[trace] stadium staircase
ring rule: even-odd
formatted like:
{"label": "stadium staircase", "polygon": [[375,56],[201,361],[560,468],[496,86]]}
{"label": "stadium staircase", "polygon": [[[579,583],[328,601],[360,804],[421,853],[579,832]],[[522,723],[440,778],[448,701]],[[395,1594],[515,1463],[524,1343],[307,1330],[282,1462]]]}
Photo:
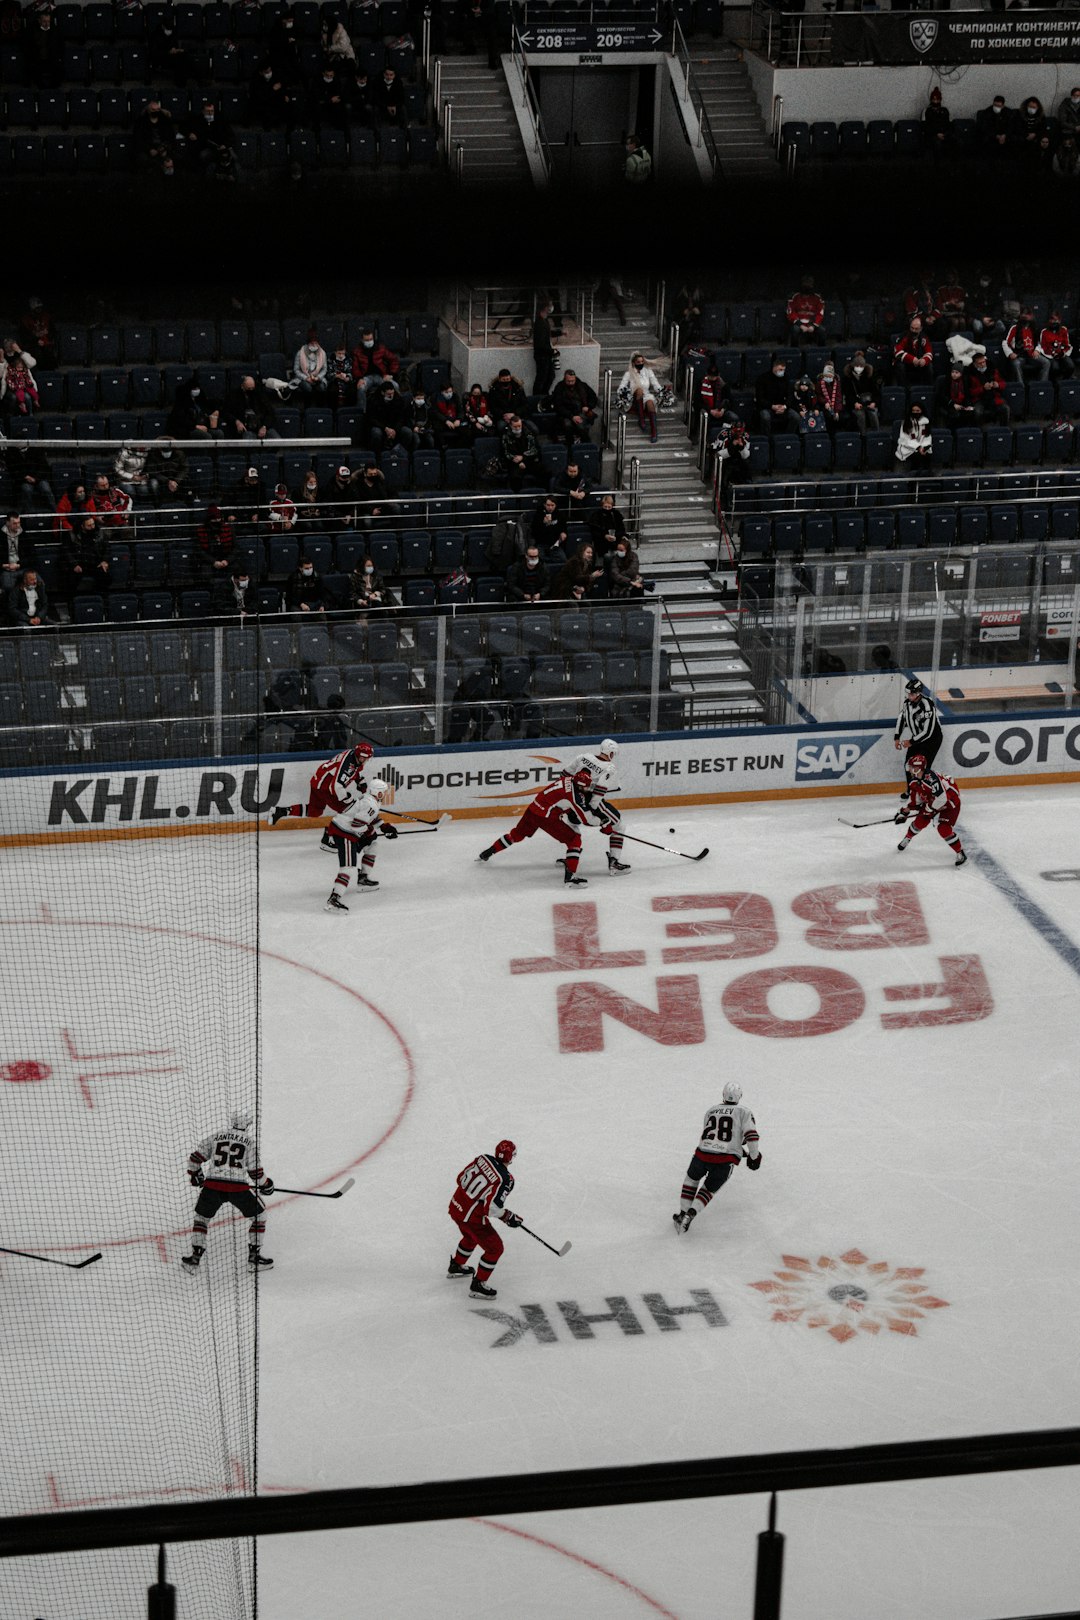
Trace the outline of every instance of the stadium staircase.
{"label": "stadium staircase", "polygon": [[[737,618],[725,608],[725,591],[734,605],[734,576],[713,511],[710,487],[701,482],[680,410],[658,414],[658,442],[653,446],[632,417],[627,419],[626,460],[637,457],[640,500],[638,546],[642,573],[663,600],[662,649],[671,655],[671,685],[686,701],[686,724],[703,726],[757,716],[761,708],[736,638]],[[668,357],[661,352],[651,310],[641,296],[631,291],[624,302],[628,325],[622,326],[614,309],[594,312],[593,335],[601,344],[600,372],[611,371],[615,391],[636,345],[664,381],[671,375]]]}
{"label": "stadium staircase", "polygon": [[693,78],[700,93],[717,147],[723,179],[777,181],[782,173],[740,50],[720,43],[709,49],[691,53],[690,61]]}
{"label": "stadium staircase", "polygon": [[460,144],[462,150],[461,183],[482,186],[531,186],[531,174],[503,67],[489,68],[486,55],[463,56],[441,57],[439,103],[435,113],[441,125],[446,102],[451,103],[450,172],[456,172],[453,148]]}

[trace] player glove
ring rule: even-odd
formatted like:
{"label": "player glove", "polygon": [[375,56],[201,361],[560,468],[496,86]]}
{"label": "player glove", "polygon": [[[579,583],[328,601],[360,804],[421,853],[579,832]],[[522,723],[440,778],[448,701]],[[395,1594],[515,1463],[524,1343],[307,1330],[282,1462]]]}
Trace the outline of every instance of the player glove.
{"label": "player glove", "polygon": [[275,1189],[273,1181],[267,1177],[257,1187],[258,1194],[262,1197],[269,1197],[274,1193]]}
{"label": "player glove", "polygon": [[382,835],[390,839],[396,839],[398,835],[398,830],[395,824],[383,822],[380,824]]}
{"label": "player glove", "polygon": [[188,1171],[190,1183],[193,1187],[198,1188],[204,1186],[205,1178],[203,1172],[199,1170]]}
{"label": "player glove", "polygon": [[760,1168],[761,1162],[761,1156],[760,1154],[755,1158],[747,1157],[746,1162],[748,1170],[756,1171]]}
{"label": "player glove", "polygon": [[503,1215],[503,1221],[512,1228],[517,1228],[523,1225],[523,1218],[519,1215],[515,1214],[507,1209]]}
{"label": "player glove", "polygon": [[900,824],[905,823],[911,813],[907,808],[901,808],[896,813],[893,819],[895,823]]}

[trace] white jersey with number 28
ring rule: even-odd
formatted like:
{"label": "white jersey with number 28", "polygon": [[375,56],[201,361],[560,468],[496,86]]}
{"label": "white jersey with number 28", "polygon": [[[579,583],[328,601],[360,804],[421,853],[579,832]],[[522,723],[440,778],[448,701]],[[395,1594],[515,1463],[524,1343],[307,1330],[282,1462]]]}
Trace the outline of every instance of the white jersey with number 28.
{"label": "white jersey with number 28", "polygon": [[741,1103],[723,1103],[709,1109],[704,1118],[702,1133],[697,1151],[699,1158],[740,1160],[745,1147],[748,1157],[756,1159],[760,1152],[759,1136],[752,1111]]}

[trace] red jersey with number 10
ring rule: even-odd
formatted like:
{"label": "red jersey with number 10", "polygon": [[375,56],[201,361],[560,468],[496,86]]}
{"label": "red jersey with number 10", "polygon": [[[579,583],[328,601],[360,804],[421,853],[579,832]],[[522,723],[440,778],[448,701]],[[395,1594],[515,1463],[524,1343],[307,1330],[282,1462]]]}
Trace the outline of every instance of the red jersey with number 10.
{"label": "red jersey with number 10", "polygon": [[465,1223],[486,1218],[492,1206],[501,1209],[514,1184],[514,1178],[506,1166],[492,1156],[480,1154],[461,1171],[457,1179],[457,1187],[449,1205],[449,1213],[456,1222]]}

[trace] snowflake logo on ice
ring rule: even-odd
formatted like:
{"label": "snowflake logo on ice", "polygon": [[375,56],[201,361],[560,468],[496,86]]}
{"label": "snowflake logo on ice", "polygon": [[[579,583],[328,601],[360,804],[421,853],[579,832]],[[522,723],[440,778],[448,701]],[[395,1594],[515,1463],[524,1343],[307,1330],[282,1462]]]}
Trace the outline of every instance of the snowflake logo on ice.
{"label": "snowflake logo on ice", "polygon": [[895,1333],[916,1337],[919,1323],[930,1310],[946,1307],[950,1303],[929,1293],[921,1280],[925,1268],[892,1266],[886,1261],[871,1262],[859,1249],[850,1249],[837,1258],[822,1256],[815,1262],[794,1255],[782,1255],[784,1269],[775,1270],[771,1279],[749,1284],[769,1297],[774,1307],[772,1321],[801,1322],[811,1328],[822,1328],[841,1344],[861,1333],[877,1335],[883,1327]]}

